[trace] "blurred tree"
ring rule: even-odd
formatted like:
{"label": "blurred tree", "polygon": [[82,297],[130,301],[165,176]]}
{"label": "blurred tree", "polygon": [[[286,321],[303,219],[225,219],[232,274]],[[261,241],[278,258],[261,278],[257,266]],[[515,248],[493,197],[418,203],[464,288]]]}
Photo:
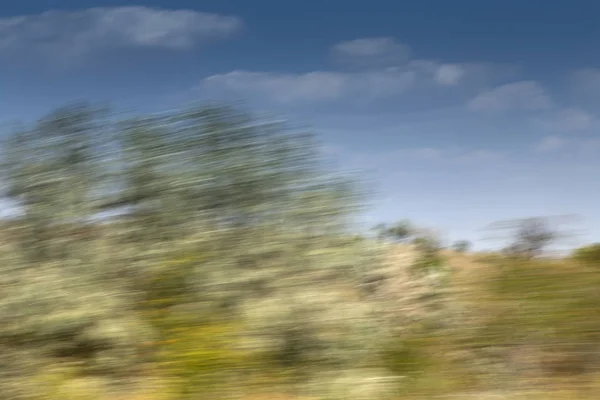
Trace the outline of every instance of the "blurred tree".
{"label": "blurred tree", "polygon": [[471,247],[471,243],[468,241],[464,240],[460,240],[460,241],[455,242],[452,247],[455,251],[461,253],[465,253],[469,251]]}
{"label": "blurred tree", "polygon": [[440,272],[445,267],[445,260],[441,253],[442,248],[439,240],[434,235],[421,235],[412,240],[419,254],[414,263],[413,266],[414,271],[424,274],[428,274]]}
{"label": "blurred tree", "polygon": [[540,255],[543,251],[552,241],[556,239],[556,233],[550,228],[545,220],[538,218],[530,218],[522,221],[518,228],[515,240],[515,245],[519,252],[528,257],[534,257]]}
{"label": "blurred tree", "polygon": [[6,194],[18,203],[22,211],[19,223],[21,232],[19,238],[23,255],[32,263],[60,259],[65,260],[72,256],[84,257],[81,246],[85,240],[78,239],[76,245],[72,228],[84,222],[91,214],[94,193],[93,189],[101,185],[100,161],[102,154],[98,145],[103,133],[102,118],[105,114],[102,109],[97,109],[85,104],[77,105],[61,108],[44,117],[31,129],[19,131],[8,138],[5,148],[3,175],[8,188]]}
{"label": "blurred tree", "polygon": [[395,242],[403,242],[408,240],[414,233],[414,229],[410,221],[406,220],[402,220],[391,225],[381,224],[377,225],[374,229],[380,239],[384,239],[391,240]]}
{"label": "blurred tree", "polygon": [[553,223],[561,222],[567,219],[571,220],[574,216],[561,216],[559,217],[535,217],[497,222],[491,225],[489,229],[508,231],[509,233],[501,237],[504,239],[508,238],[510,242],[503,250],[504,253],[520,257],[529,258],[533,258],[542,255],[549,246],[571,235],[554,227]]}
{"label": "blurred tree", "polygon": [[[362,196],[354,182],[326,168],[313,136],[288,130],[281,124],[265,123],[230,107],[198,107],[120,121],[81,104],[58,110],[41,119],[34,127],[15,134],[8,141],[4,169],[9,196],[21,204],[19,251],[29,272],[11,274],[11,289],[0,294],[0,309],[7,322],[0,331],[18,353],[38,354],[42,360],[68,356],[83,367],[82,373],[132,379],[143,370],[144,352],[167,355],[160,364],[176,366],[170,370],[192,398],[203,392],[198,376],[213,368],[222,384],[234,388],[241,370],[255,367],[234,362],[238,349],[248,349],[276,374],[285,374],[287,384],[324,393],[333,377],[323,378],[324,371],[346,371],[371,365],[375,348],[385,335],[387,323],[374,312],[374,303],[355,295],[366,271],[376,269],[381,250],[367,240],[357,240],[351,232],[352,216],[360,207]],[[193,349],[196,338],[219,344],[209,360],[203,360]],[[227,335],[220,330],[229,326],[244,327]],[[83,226],[95,232],[91,235],[75,235]],[[229,339],[225,342],[209,337],[213,331]],[[39,287],[47,294],[33,302]]]}

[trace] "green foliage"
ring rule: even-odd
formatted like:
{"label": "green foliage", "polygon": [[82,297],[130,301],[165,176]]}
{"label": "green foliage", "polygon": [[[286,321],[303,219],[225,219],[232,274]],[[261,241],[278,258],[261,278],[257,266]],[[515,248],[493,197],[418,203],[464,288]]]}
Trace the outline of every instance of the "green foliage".
{"label": "green foliage", "polygon": [[465,240],[461,240],[454,243],[452,247],[455,251],[461,253],[465,253],[469,251],[471,247],[471,243],[470,242]]}
{"label": "green foliage", "polygon": [[596,289],[600,281],[600,274],[593,271],[565,271],[563,266],[539,262],[524,262],[506,265],[491,283],[491,293],[496,295],[499,302],[510,310],[504,317],[512,319],[515,323],[510,325],[512,330],[511,335],[539,334],[548,337],[548,331],[552,332],[550,337],[572,340],[586,340],[595,338],[599,331],[600,326],[594,319],[590,320],[590,311],[600,306],[600,295]]}
{"label": "green foliage", "polygon": [[403,220],[393,224],[389,226],[384,224],[377,225],[374,229],[380,239],[386,239],[391,240],[395,242],[403,242],[409,239],[414,233],[414,228],[411,223],[407,220]]}
{"label": "green foliage", "polygon": [[4,342],[28,352],[33,352],[40,357],[63,357],[80,365],[91,372],[106,374],[118,374],[130,369],[140,361],[141,351],[139,344],[141,340],[149,340],[150,334],[146,325],[133,312],[127,302],[127,298],[91,279],[87,279],[56,267],[41,268],[33,275],[27,274],[4,291],[0,308],[4,322],[0,331],[0,336]]}
{"label": "green foliage", "polygon": [[[167,377],[178,396],[193,396],[210,386],[217,390],[240,382],[240,371],[274,373],[280,370],[287,385],[296,389],[323,387],[322,370],[345,371],[368,362],[385,326],[366,299],[359,300],[358,287],[365,271],[375,267],[379,259],[367,241],[354,238],[349,228],[353,213],[360,208],[361,193],[353,182],[328,170],[311,135],[288,131],[284,126],[257,121],[251,116],[228,107],[198,107],[151,116],[137,116],[121,121],[88,105],[74,105],[52,113],[8,139],[3,173],[10,198],[20,204],[22,215],[13,222],[16,235],[11,235],[12,262],[5,267],[9,289],[1,293],[0,310],[5,320],[0,335],[14,353],[17,360],[27,354],[51,364],[67,358],[74,366],[77,377],[101,377],[115,384],[146,379],[150,370]],[[44,362],[23,365],[11,360],[7,367],[24,381],[44,368]],[[117,216],[92,224],[98,212],[111,212]]]}
{"label": "green foliage", "polygon": [[600,267],[600,243],[595,243],[577,249],[573,252],[572,257],[576,262],[589,266],[594,267]]}
{"label": "green foliage", "polygon": [[426,236],[421,236],[416,238],[413,242],[417,249],[418,253],[418,257],[414,262],[412,268],[418,274],[426,274],[424,275],[442,273],[446,268],[447,264],[445,259],[441,253],[441,247],[438,241],[434,237]]}
{"label": "green foliage", "polygon": [[397,375],[414,378],[425,372],[434,362],[433,355],[430,354],[431,348],[428,338],[424,335],[412,335],[407,338],[395,338],[383,348],[383,359],[386,366]]}
{"label": "green foliage", "polygon": [[242,385],[247,378],[237,372],[249,363],[244,351],[235,348],[235,335],[239,328],[229,323],[198,325],[194,323],[179,320],[177,324],[164,334],[164,340],[158,343],[157,369],[172,382],[177,389],[179,398],[194,398],[200,394],[206,394],[211,391],[218,393],[221,390]]}
{"label": "green foliage", "polygon": [[[164,399],[240,396],[266,386],[280,392],[332,399],[386,399],[398,395],[398,389],[434,395],[472,387],[469,350],[494,347],[515,339],[543,343],[599,341],[600,326],[592,314],[600,308],[597,269],[580,267],[571,274],[560,269],[565,266],[495,257],[494,275],[485,286],[485,295],[468,307],[458,297],[448,261],[434,237],[420,235],[406,220],[381,230],[380,234],[396,243],[414,239],[414,246],[394,246],[387,242],[357,237],[350,228],[363,196],[356,183],[327,169],[314,137],[262,121],[230,107],[197,107],[149,116],[137,116],[123,120],[84,104],[59,109],[7,139],[2,173],[9,198],[19,204],[21,214],[6,225],[6,239],[0,247],[2,266],[0,300],[0,392],[6,399]],[[538,226],[521,230],[522,238],[544,244],[548,237]],[[574,260],[595,266],[595,247],[577,251]],[[98,212],[114,214],[98,221]],[[466,346],[468,356],[455,356]]]}
{"label": "green foliage", "polygon": [[539,260],[500,259],[496,261],[483,283],[484,291],[472,301],[472,315],[465,320],[465,326],[456,333],[463,345],[473,351],[481,361],[487,360],[490,366],[521,376],[510,375],[507,384],[515,385],[520,382],[532,383],[532,377],[542,378],[565,379],[574,376],[583,376],[598,367],[596,342],[599,338],[600,326],[593,315],[600,305],[600,298],[597,288],[600,283],[600,274],[568,263]]}

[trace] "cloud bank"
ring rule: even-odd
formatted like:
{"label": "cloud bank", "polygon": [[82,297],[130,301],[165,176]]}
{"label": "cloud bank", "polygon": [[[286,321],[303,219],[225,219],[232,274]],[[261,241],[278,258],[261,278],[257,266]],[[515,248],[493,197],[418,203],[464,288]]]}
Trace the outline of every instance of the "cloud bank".
{"label": "cloud bank", "polygon": [[354,99],[362,101],[369,100],[387,99],[410,92],[429,93],[435,95],[471,82],[475,79],[479,79],[487,73],[487,67],[481,64],[469,63],[461,64],[440,62],[433,60],[411,59],[409,47],[389,37],[376,37],[351,40],[335,44],[330,50],[337,60],[342,60],[360,68],[350,70],[317,70],[300,73],[285,73],[270,71],[260,71],[238,70],[206,77],[200,82],[199,89],[208,94],[228,94],[234,97],[239,96],[286,104],[295,103],[349,101]]}
{"label": "cloud bank", "polygon": [[72,57],[85,55],[98,50],[112,48],[148,48],[174,50],[183,50],[191,48],[202,42],[224,39],[239,31],[242,27],[242,21],[237,17],[186,10],[169,10],[139,6],[123,7],[92,8],[76,11],[48,11],[41,14],[20,16],[0,19],[0,55],[11,56],[24,52],[35,53],[50,57]]}

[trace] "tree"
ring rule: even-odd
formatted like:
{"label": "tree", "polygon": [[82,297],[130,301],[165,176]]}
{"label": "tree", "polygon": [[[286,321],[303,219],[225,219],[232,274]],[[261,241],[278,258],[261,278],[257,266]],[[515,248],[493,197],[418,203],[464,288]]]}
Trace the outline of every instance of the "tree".
{"label": "tree", "polygon": [[374,228],[377,234],[380,239],[387,239],[398,243],[403,242],[409,239],[414,233],[414,229],[410,221],[406,220],[402,220],[391,225],[379,224]]}
{"label": "tree", "polygon": [[504,247],[503,251],[507,254],[528,258],[532,258],[540,256],[550,245],[565,237],[570,236],[564,231],[560,231],[553,226],[553,222],[558,223],[573,219],[573,216],[563,216],[559,217],[536,217],[498,222],[491,225],[489,229],[508,231],[508,234],[502,235],[502,239],[508,238],[510,241],[508,245]]}
{"label": "tree", "polygon": [[8,138],[4,148],[4,163],[3,174],[8,197],[16,201],[22,211],[20,220],[20,233],[18,237],[24,255],[31,263],[68,258],[70,253],[82,250],[80,246],[75,244],[68,233],[68,227],[74,223],[80,223],[89,216],[92,209],[94,189],[102,185],[102,177],[100,171],[102,153],[99,144],[105,134],[103,123],[104,111],[86,104],[77,104],[58,109],[41,119],[30,129],[21,130]]}
{"label": "tree", "polygon": [[[356,240],[349,229],[362,196],[355,182],[326,169],[313,136],[289,130],[281,124],[263,123],[250,115],[229,107],[199,107],[118,121],[115,115],[107,118],[80,106],[54,112],[10,139],[4,171],[9,197],[22,204],[17,251],[28,272],[15,272],[3,277],[13,282],[10,290],[0,293],[0,311],[5,318],[0,336],[17,353],[41,360],[36,365],[9,365],[23,380],[20,386],[56,357],[72,357],[76,365],[86,366],[77,376],[92,376],[121,382],[143,369],[145,342],[151,342],[160,349],[154,355],[172,354],[177,368],[167,360],[163,369],[182,385],[179,398],[199,396],[206,388],[196,383],[208,369],[234,389],[241,378],[229,370],[238,348],[251,348],[253,359],[265,360],[260,367],[274,374],[286,373],[287,383],[297,389],[308,388],[325,395],[335,376],[324,378],[329,370],[343,375],[373,364],[374,349],[387,333],[386,322],[378,317],[371,299],[348,295],[358,291],[365,270],[375,270],[381,257],[379,248],[367,240]],[[193,342],[170,347],[161,343],[200,337],[210,342],[211,325],[240,327],[226,347],[220,340],[218,356],[201,358],[192,350]],[[84,239],[65,234],[67,225],[92,227],[97,233]],[[236,366],[254,372],[253,364]],[[14,257],[14,252],[6,250],[2,257]],[[44,295],[33,301],[42,286]],[[405,235],[396,228],[395,237]]]}
{"label": "tree", "polygon": [[455,242],[452,247],[455,251],[460,253],[464,253],[468,252],[471,247],[471,243],[468,241],[464,240],[460,240],[460,241]]}
{"label": "tree", "polygon": [[530,218],[522,221],[518,229],[515,241],[519,252],[529,257],[534,257],[540,255],[543,251],[552,241],[556,239],[556,234],[548,225],[547,221],[539,218]]}

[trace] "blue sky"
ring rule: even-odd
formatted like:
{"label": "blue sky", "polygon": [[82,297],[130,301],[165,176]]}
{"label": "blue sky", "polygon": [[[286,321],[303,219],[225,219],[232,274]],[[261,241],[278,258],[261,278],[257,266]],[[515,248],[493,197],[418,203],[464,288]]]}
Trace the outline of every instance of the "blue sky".
{"label": "blue sky", "polygon": [[600,44],[600,2],[589,0],[518,1],[513,0],[341,1],[208,0],[198,1],[43,1],[25,0],[0,7],[0,121],[35,118],[52,108],[78,99],[109,101],[118,106],[143,110],[160,110],[198,99],[241,100],[257,111],[277,114],[319,133],[327,152],[345,168],[361,171],[376,184],[377,193],[364,219],[367,224],[409,218],[420,224],[441,229],[449,240],[470,239],[480,248],[489,246],[481,229],[495,220],[543,215],[577,214],[582,218],[575,228],[585,233],[575,242],[600,240],[600,188],[595,183],[600,171],[600,53],[596,52]]}

